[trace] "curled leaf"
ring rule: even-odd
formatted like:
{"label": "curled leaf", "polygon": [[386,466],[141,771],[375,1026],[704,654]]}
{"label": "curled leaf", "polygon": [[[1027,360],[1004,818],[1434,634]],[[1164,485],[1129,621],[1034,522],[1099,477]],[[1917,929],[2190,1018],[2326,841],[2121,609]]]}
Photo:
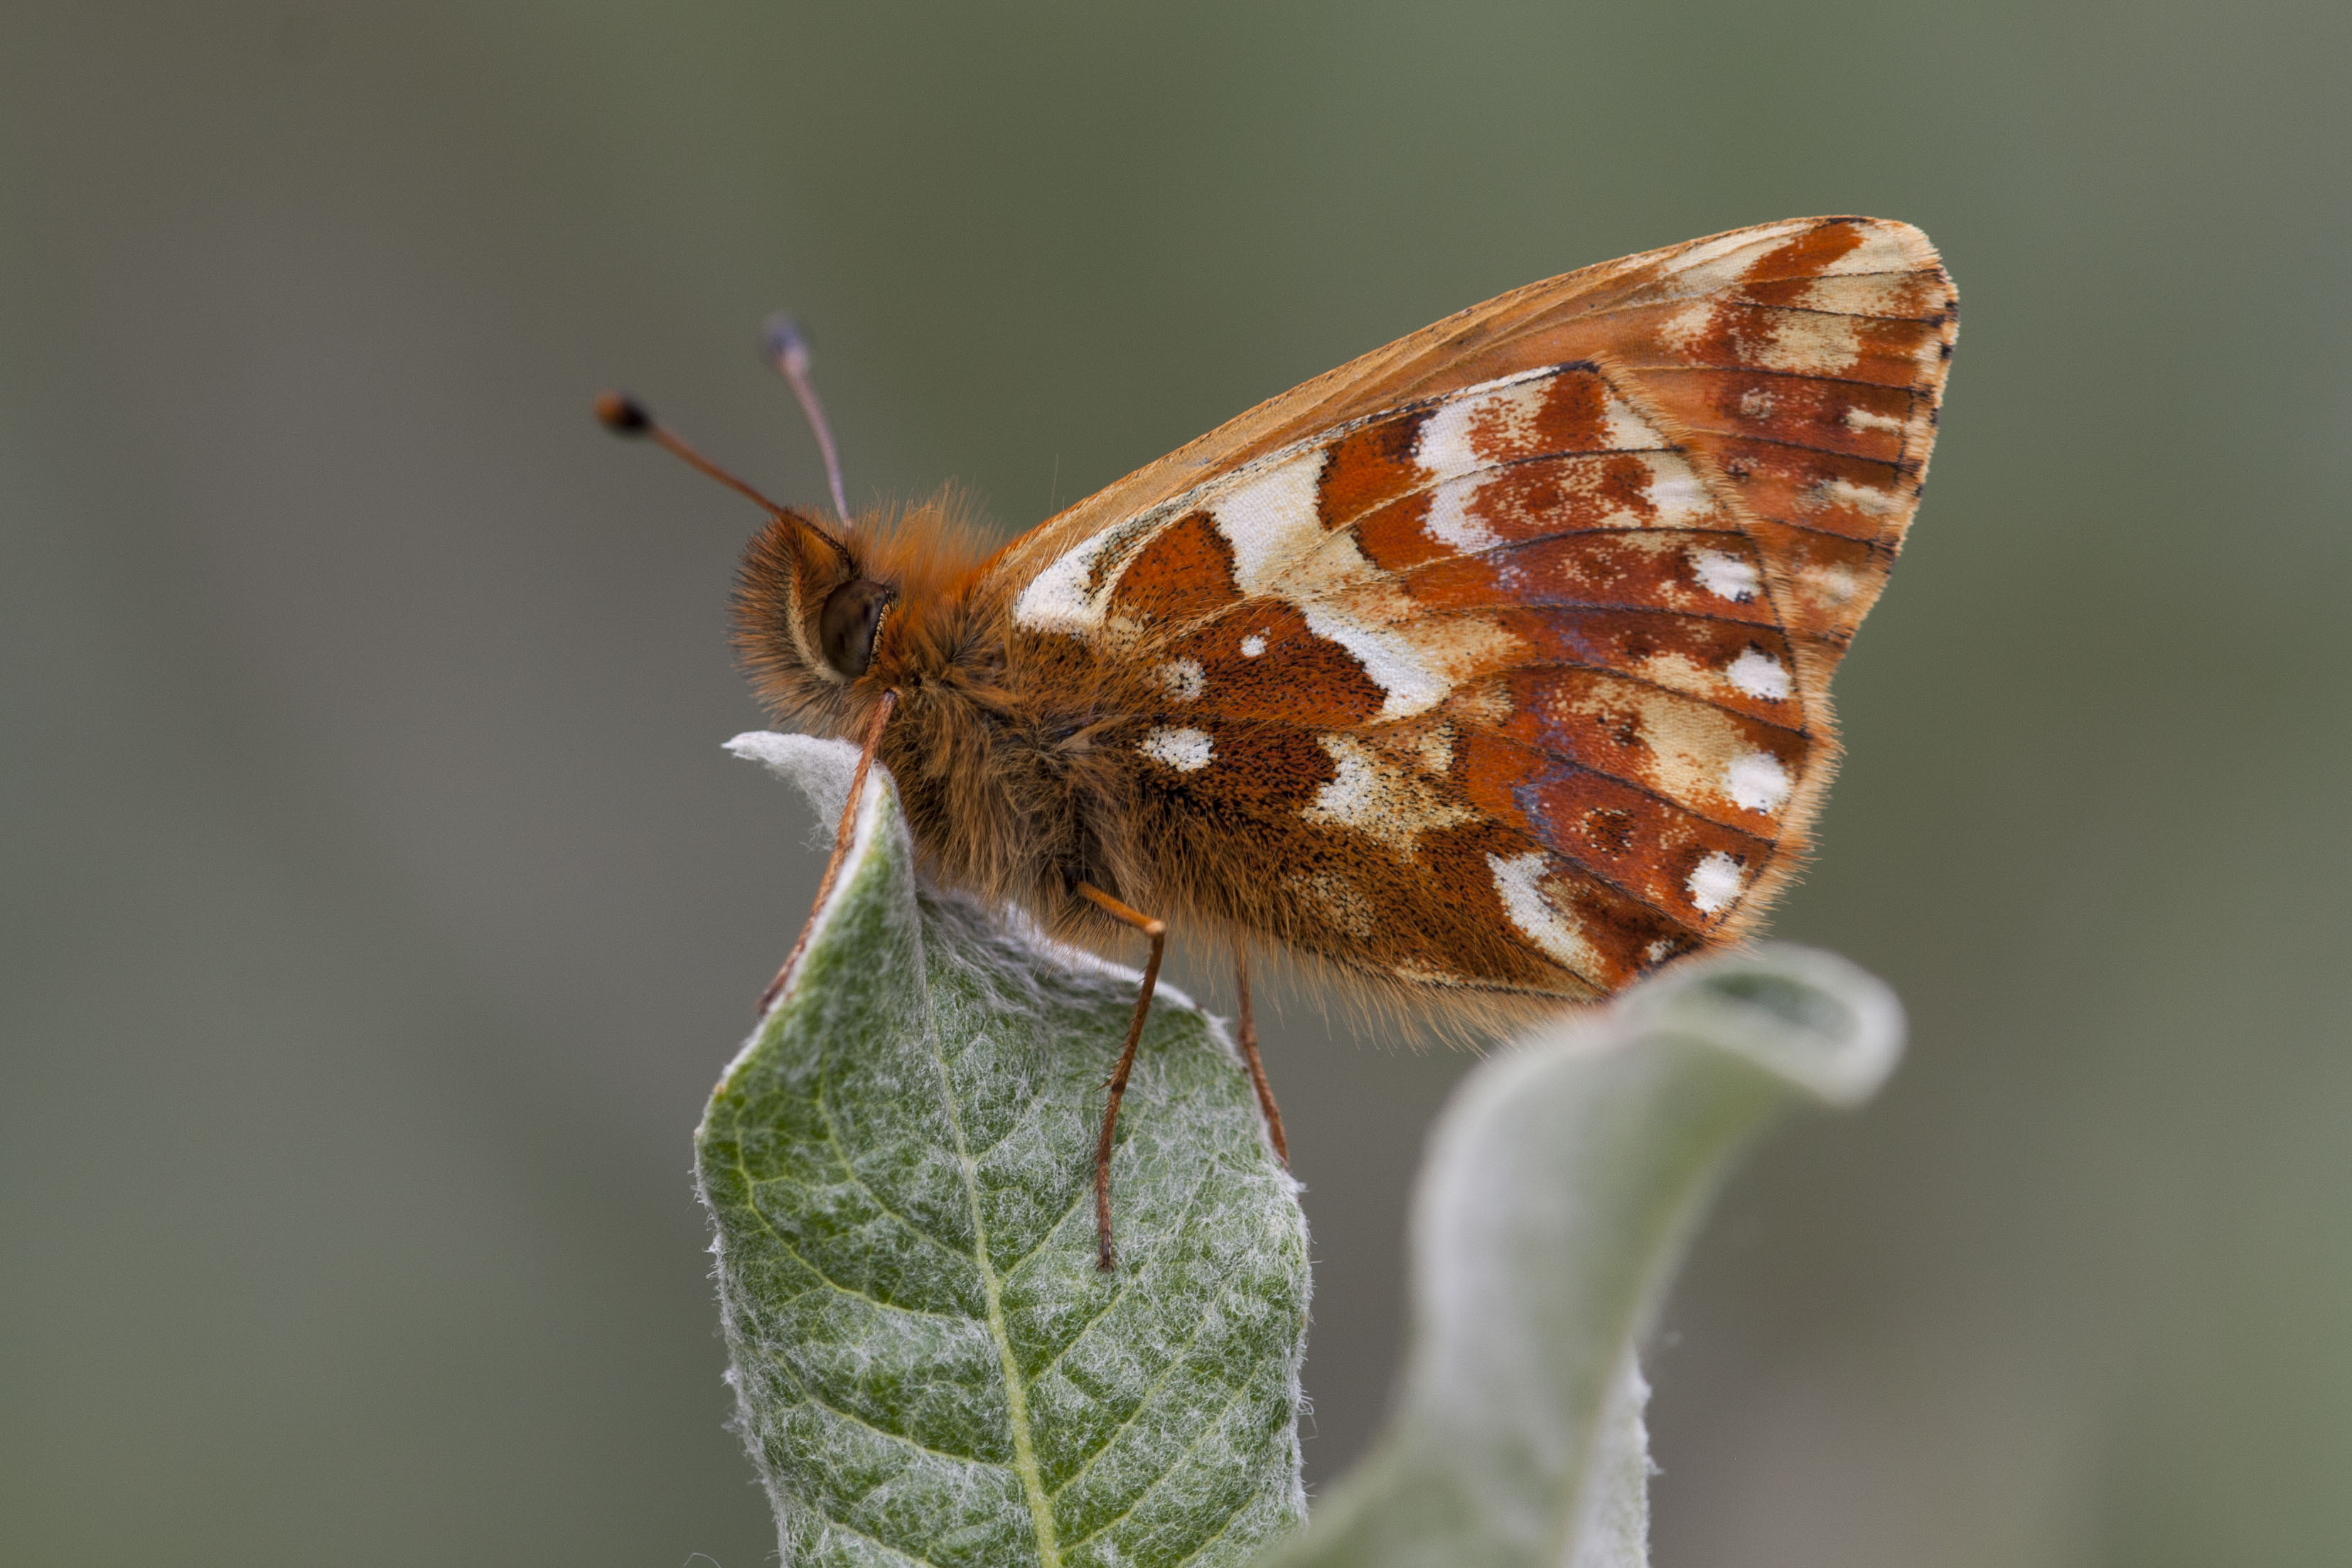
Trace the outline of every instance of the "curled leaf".
{"label": "curled leaf", "polygon": [[1318,1510],[1311,1528],[1262,1560],[1276,1568],[1634,1568],[1647,1561],[1647,1451],[1638,1349],[1692,1232],[1733,1158],[1780,1110],[1801,1102],[1854,1105],[1874,1092],[1900,1054],[1902,1014],[1887,988],[1843,960],[1805,949],[1772,946],[1672,971],[1608,1012],[1543,1033],[1480,1067],[1463,1085],[1433,1136],[1414,1200],[1412,1341],[1391,1419],[1376,1448]]}

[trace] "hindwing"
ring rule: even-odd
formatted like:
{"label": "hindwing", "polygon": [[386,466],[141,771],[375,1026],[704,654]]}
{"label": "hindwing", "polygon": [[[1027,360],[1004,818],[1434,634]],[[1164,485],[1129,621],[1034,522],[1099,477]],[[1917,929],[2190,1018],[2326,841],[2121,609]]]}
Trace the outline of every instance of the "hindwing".
{"label": "hindwing", "polygon": [[[1071,510],[1012,545],[989,569],[1019,649],[1051,665],[1077,655],[1119,675],[1105,689],[1135,692],[1121,734],[1171,891],[1334,963],[1412,982],[1584,997],[1608,994],[1660,962],[1743,931],[1796,864],[1836,757],[1828,679],[1884,581],[1917,502],[1958,316],[1951,282],[1917,230],[1881,220],[1830,217],[1749,228],[1537,284],[1458,315],[1284,395]],[[1189,864],[1232,866],[1239,851],[1264,873],[1241,889],[1185,888]]]}

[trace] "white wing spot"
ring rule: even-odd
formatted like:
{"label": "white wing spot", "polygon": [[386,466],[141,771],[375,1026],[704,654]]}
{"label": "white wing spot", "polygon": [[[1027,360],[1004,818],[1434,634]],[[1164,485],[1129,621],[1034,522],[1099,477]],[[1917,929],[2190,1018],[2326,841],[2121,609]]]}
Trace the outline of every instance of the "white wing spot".
{"label": "white wing spot", "polygon": [[1484,520],[1473,514],[1469,509],[1482,487],[1482,481],[1468,479],[1442,483],[1431,495],[1429,508],[1423,524],[1424,533],[1466,555],[1481,552],[1499,543],[1499,538]]}
{"label": "white wing spot", "polygon": [[1343,647],[1386,695],[1378,718],[1384,721],[1411,716],[1436,706],[1451,693],[1454,682],[1443,672],[1430,668],[1412,632],[1368,624],[1329,605],[1309,601],[1299,605],[1311,633]]}
{"label": "white wing spot", "polygon": [[1742,862],[1722,850],[1709,853],[1692,871],[1685,885],[1695,908],[1704,914],[1711,915],[1731,905],[1741,895],[1744,886]]}
{"label": "white wing spot", "polygon": [[1820,487],[1821,497],[1829,503],[1847,507],[1872,517],[1889,518],[1900,515],[1909,505],[1908,499],[1891,488],[1859,484],[1842,479],[1828,481]]}
{"label": "white wing spot", "polygon": [[1422,833],[1476,819],[1477,814],[1434,787],[1402,755],[1371,748],[1351,736],[1325,732],[1317,737],[1336,767],[1334,774],[1300,814],[1309,823],[1348,828],[1386,845],[1406,859],[1414,857]]}
{"label": "white wing spot", "polygon": [[1860,318],[1809,312],[1773,310],[1765,315],[1766,332],[1748,345],[1742,360],[1756,367],[1815,376],[1837,376],[1856,364],[1864,355],[1864,322]]}
{"label": "white wing spot", "polygon": [[1702,587],[1714,595],[1736,603],[1743,603],[1754,597],[1761,587],[1758,568],[1753,562],[1738,555],[1704,549],[1691,550],[1690,560]]}
{"label": "white wing spot", "polygon": [[1774,656],[1752,646],[1738,656],[1726,671],[1727,678],[1734,687],[1749,696],[1770,701],[1780,701],[1788,697],[1792,689],[1790,672]]}
{"label": "white wing spot", "polygon": [[1681,290],[1712,290],[1743,277],[1766,248],[1778,244],[1805,226],[1802,220],[1792,220],[1733,232],[1701,244],[1693,244],[1663,263],[1662,271],[1666,277],[1679,277]]}
{"label": "white wing spot", "polygon": [[1469,387],[1445,401],[1432,412],[1416,437],[1414,457],[1419,467],[1435,479],[1444,480],[1492,466],[1497,456],[1534,429],[1549,394],[1549,370]]}
{"label": "white wing spot", "polygon": [[1801,587],[1815,599],[1833,606],[1843,605],[1852,600],[1862,587],[1861,582],[1850,569],[1841,565],[1817,564],[1801,569],[1798,577]]}
{"label": "white wing spot", "polygon": [[1853,225],[1860,234],[1860,245],[1822,269],[1825,276],[1864,275],[1872,273],[1920,271],[1935,265],[1935,253],[1922,234],[1908,225],[1885,221]]}
{"label": "white wing spot", "polygon": [[1379,778],[1370,756],[1360,744],[1341,736],[1327,734],[1318,737],[1334,760],[1337,774],[1320,788],[1313,804],[1303,813],[1308,820],[1326,820],[1360,826],[1368,823],[1381,802]]}
{"label": "white wing spot", "polygon": [[1487,857],[1494,883],[1512,923],[1535,945],[1563,966],[1589,978],[1608,972],[1578,928],[1559,913],[1543,895],[1540,885],[1548,857],[1537,850],[1508,859],[1490,852]]}
{"label": "white wing spot", "polygon": [[1240,650],[1244,657],[1254,658],[1263,655],[1268,645],[1268,639],[1264,633],[1254,633],[1245,637],[1241,642]]}
{"label": "white wing spot", "polygon": [[1205,671],[1200,661],[1192,658],[1182,658],[1164,662],[1158,667],[1157,675],[1171,695],[1180,701],[1196,701],[1205,691]]}
{"label": "white wing spot", "polygon": [[1902,418],[1879,414],[1858,407],[1850,407],[1844,415],[1843,422],[1851,429],[1893,433],[1902,433],[1906,429],[1906,421]]}
{"label": "white wing spot", "polygon": [[1234,550],[1234,582],[1244,595],[1274,592],[1283,568],[1320,543],[1325,536],[1319,515],[1318,484],[1328,453],[1318,447],[1277,465],[1211,501],[1210,509],[1217,528]]}
{"label": "white wing spot", "polygon": [[1160,728],[1150,731],[1139,745],[1139,752],[1178,772],[1192,772],[1207,767],[1214,757],[1212,737],[1202,731],[1192,729]]}
{"label": "white wing spot", "polygon": [[[1415,442],[1415,463],[1433,479],[1442,482],[1544,452],[1549,447],[1542,434],[1541,416],[1561,377],[1591,374],[1548,367],[1463,389],[1440,402],[1422,426]],[[1664,448],[1670,443],[1612,389],[1603,389],[1601,449],[1626,451]]]}
{"label": "white wing spot", "polygon": [[1119,540],[1121,530],[1110,529],[1082,542],[1041,571],[1016,597],[1013,612],[1015,623],[1033,629],[1082,635],[1101,626],[1104,606],[1092,584],[1097,557]]}
{"label": "white wing spot", "polygon": [[1675,943],[1668,939],[1660,939],[1650,943],[1644,949],[1644,960],[1653,964],[1661,963],[1675,952]]}
{"label": "white wing spot", "polygon": [[1792,786],[1784,764],[1770,752],[1755,750],[1733,760],[1724,771],[1724,792],[1742,809],[1767,814],[1774,813],[1787,801]]}
{"label": "white wing spot", "polygon": [[1318,484],[1328,453],[1318,448],[1275,464],[1208,504],[1214,524],[1234,550],[1234,584],[1244,595],[1280,597],[1299,608],[1312,635],[1343,647],[1386,695],[1379,718],[1391,720],[1426,710],[1451,694],[1457,668],[1494,655],[1509,639],[1490,621],[1458,616],[1446,622],[1442,637],[1412,625],[1412,605],[1390,574],[1372,565],[1347,533],[1326,531],[1320,518]]}
{"label": "white wing spot", "polygon": [[1649,499],[1656,512],[1654,526],[1668,527],[1691,523],[1716,512],[1716,504],[1695,468],[1680,457],[1661,453],[1646,459],[1651,470]]}
{"label": "white wing spot", "polygon": [[1784,302],[1808,309],[1864,317],[1891,318],[1913,317],[1934,307],[1926,297],[1932,291],[1929,280],[1913,270],[1867,275],[1821,276]]}

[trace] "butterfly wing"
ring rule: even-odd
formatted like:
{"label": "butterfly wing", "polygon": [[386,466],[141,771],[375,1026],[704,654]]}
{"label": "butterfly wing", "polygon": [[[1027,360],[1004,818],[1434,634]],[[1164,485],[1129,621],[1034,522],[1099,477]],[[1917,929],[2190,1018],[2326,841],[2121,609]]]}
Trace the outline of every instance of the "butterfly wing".
{"label": "butterfly wing", "polygon": [[991,567],[986,586],[1006,598],[1017,654],[1037,667],[1110,668],[1129,700],[1139,825],[1161,898],[1344,966],[1412,984],[1584,997],[1608,994],[1658,963],[1746,930],[1796,865],[1835,760],[1829,676],[1885,579],[1918,500],[1958,317],[1951,284],[1923,235],[1895,222],[1830,217],[1745,229],[1538,283],[1449,319],[1270,402],[1017,540]]}

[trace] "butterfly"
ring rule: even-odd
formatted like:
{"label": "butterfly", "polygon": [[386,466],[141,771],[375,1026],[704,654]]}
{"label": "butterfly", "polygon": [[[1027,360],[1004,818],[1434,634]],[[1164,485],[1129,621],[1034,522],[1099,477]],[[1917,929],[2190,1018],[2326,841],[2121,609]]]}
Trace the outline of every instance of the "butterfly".
{"label": "butterfly", "polygon": [[[1920,497],[1958,324],[1954,286],[1925,236],[1902,223],[1844,216],[1755,226],[1569,273],[1478,304],[1274,398],[994,550],[941,504],[839,521],[781,507],[747,548],[734,608],[736,644],[759,695],[782,721],[857,742],[894,776],[924,871],[938,883],[1024,909],[1051,933],[1099,951],[1145,938],[1150,954],[1102,1121],[1095,1175],[1099,1265],[1113,1267],[1109,1167],[1119,1106],[1171,930],[1232,948],[1243,1008],[1239,1037],[1277,1153],[1287,1153],[1249,1016],[1248,955],[1272,952],[1373,998],[1482,1026],[1606,997],[1668,963],[1741,939],[1800,868],[1838,755],[1829,679],[1889,573]],[[779,350],[831,457],[802,345]],[[608,424],[655,429],[640,408],[614,405]]]}

